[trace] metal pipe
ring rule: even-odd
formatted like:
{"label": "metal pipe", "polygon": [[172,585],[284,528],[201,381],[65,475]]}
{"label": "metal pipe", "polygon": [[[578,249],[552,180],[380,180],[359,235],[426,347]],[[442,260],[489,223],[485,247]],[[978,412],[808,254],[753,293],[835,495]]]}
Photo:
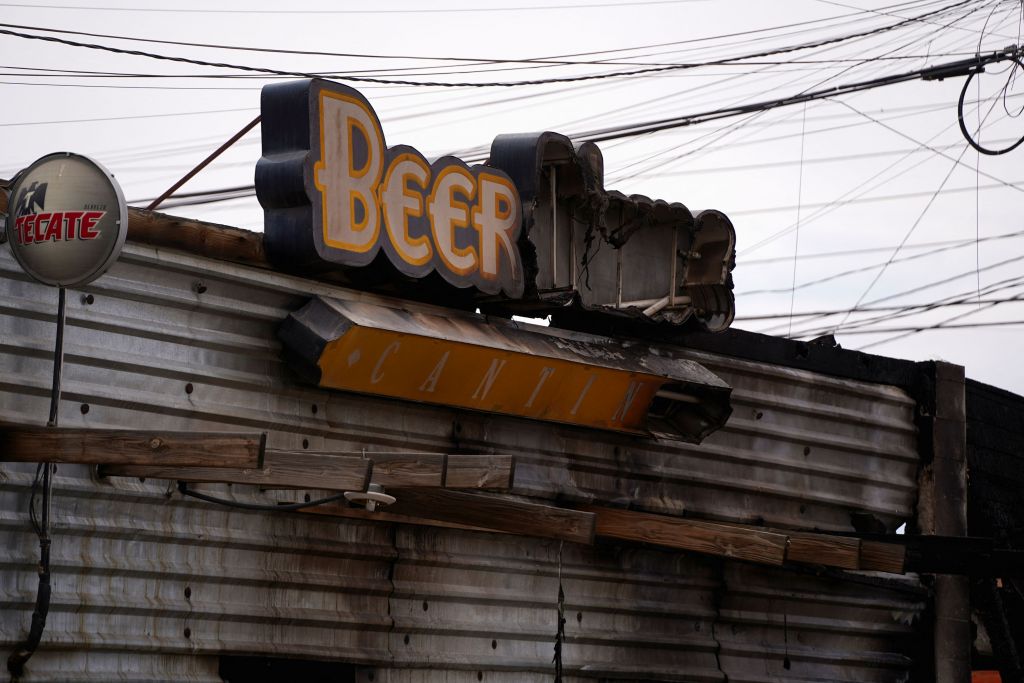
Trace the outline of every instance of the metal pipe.
{"label": "metal pipe", "polygon": [[648,308],[644,309],[643,314],[649,317],[654,315],[669,305],[672,297],[669,295],[652,303]]}
{"label": "metal pipe", "polygon": [[[28,636],[16,646],[6,662],[13,682],[23,675],[25,665],[37,649],[45,629],[51,599],[50,562],[51,539],[49,533],[50,528],[52,493],[52,463],[46,461],[42,466],[42,509],[39,530],[40,555],[37,594]],[[64,334],[66,323],[66,290],[62,286],[58,291],[57,326],[53,366],[50,407],[47,426],[54,429],[58,426],[64,347]]]}
{"label": "metal pipe", "polygon": [[569,230],[569,242],[570,264],[570,272],[571,276],[570,287],[576,288],[578,274],[577,273],[576,252],[574,233],[575,231],[575,224],[570,215]]}
{"label": "metal pipe", "polygon": [[679,255],[678,252],[678,246],[679,228],[673,228],[673,239],[671,255],[670,272],[670,280],[669,299],[668,304],[670,307],[675,305],[676,301],[676,293],[678,285],[676,281],[677,275],[677,267]]}
{"label": "metal pipe", "polygon": [[[662,301],[668,297],[660,297],[662,298],[643,299],[639,300],[625,301],[621,302],[621,307],[648,307]],[[675,303],[678,305],[689,305],[691,302],[691,298],[687,296],[679,296],[675,298]]]}
{"label": "metal pipe", "polygon": [[622,247],[616,249],[616,308],[623,308],[622,295],[623,285],[622,276]]}
{"label": "metal pipe", "polygon": [[557,206],[556,195],[557,189],[556,166],[549,166],[549,188],[551,207],[551,255],[552,277],[552,287],[558,288],[557,271],[557,246],[558,242],[557,225]]}
{"label": "metal pipe", "polygon": [[66,323],[66,290],[63,286],[58,289],[58,302],[56,339],[53,366],[49,416],[47,426],[56,428],[58,421],[58,410],[60,400],[63,359],[64,334]]}
{"label": "metal pipe", "polygon": [[201,171],[259,123],[262,116],[258,116],[239,131],[179,180],[146,207],[147,210],[153,211],[176,191]]}

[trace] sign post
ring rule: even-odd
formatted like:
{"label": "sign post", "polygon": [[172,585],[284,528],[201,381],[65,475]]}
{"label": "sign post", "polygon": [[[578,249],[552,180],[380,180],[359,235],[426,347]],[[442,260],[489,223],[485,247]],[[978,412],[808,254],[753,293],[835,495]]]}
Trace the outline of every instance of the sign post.
{"label": "sign post", "polygon": [[[47,427],[54,428],[58,426],[66,310],[66,288],[85,285],[102,275],[118,258],[127,234],[127,206],[118,183],[106,169],[86,157],[69,153],[57,153],[42,157],[18,175],[12,186],[6,225],[12,254],[29,277],[43,284],[58,287],[58,304],[50,406]],[[52,496],[53,463],[43,462],[37,468],[30,503],[30,517],[40,542],[39,585],[29,633],[26,639],[16,647],[8,659],[8,670],[15,676],[20,676],[26,663],[38,646],[45,626],[50,600],[50,512]],[[35,510],[36,490],[42,489],[41,513],[37,519]]]}

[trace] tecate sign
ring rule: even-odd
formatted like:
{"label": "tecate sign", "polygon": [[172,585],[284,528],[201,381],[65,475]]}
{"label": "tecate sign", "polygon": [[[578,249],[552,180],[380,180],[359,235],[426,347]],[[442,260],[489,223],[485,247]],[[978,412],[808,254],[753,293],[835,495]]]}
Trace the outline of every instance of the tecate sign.
{"label": "tecate sign", "polygon": [[521,230],[522,212],[517,188],[505,173],[489,166],[469,166],[455,157],[444,157],[432,163],[410,146],[387,147],[379,119],[368,101],[353,88],[323,80],[315,79],[265,86],[261,95],[263,155],[256,170],[256,192],[265,212],[265,241],[270,257],[285,267],[323,269],[331,264],[355,267],[370,266],[382,253],[397,271],[417,279],[435,272],[456,287],[475,287],[485,293],[521,298],[524,286],[523,268],[517,244]]}
{"label": "tecate sign", "polygon": [[85,157],[69,153],[56,153],[42,157],[16,177],[9,199],[7,229],[13,255],[29,276],[47,285],[67,287],[84,285],[102,275],[116,260],[124,243],[127,231],[127,207],[119,185],[102,166]]}

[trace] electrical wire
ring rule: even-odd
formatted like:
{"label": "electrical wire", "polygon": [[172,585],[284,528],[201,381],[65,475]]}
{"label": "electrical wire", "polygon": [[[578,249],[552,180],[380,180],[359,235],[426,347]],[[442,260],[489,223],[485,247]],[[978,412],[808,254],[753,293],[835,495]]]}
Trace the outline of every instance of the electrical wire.
{"label": "electrical wire", "polygon": [[[994,321],[953,325],[943,322],[925,326],[914,326],[890,328],[883,328],[875,330],[864,330],[843,332],[847,335],[876,334],[897,332],[918,333],[928,331],[941,330],[971,329],[997,327],[1012,325],[1024,325],[1024,320],[1012,320],[1008,321]],[[897,340],[890,339],[863,346],[858,350]],[[958,319],[966,316],[966,314],[953,318]],[[970,311],[969,314],[974,314],[978,311]],[[903,338],[907,334],[897,338]]]}
{"label": "electrical wire", "polygon": [[631,0],[626,2],[548,5],[448,8],[386,9],[265,10],[259,9],[179,8],[125,7],[58,5],[43,5],[16,3],[0,3],[2,7],[41,9],[158,13],[218,14],[320,15],[373,15],[502,12],[539,11],[610,8],[631,8],[635,6],[696,3],[702,0]]}
{"label": "electrical wire", "polygon": [[[947,308],[976,305],[980,300],[973,298],[975,292],[971,291],[971,299],[948,302],[936,305],[931,302],[911,307],[903,306],[863,307],[857,310],[864,312],[903,313],[914,308],[922,312]],[[751,322],[785,320],[789,318],[790,313],[785,312],[735,317],[735,322]],[[846,309],[833,309],[797,312],[792,315],[796,318],[807,317],[827,317],[845,314]],[[1024,301],[1023,297],[1019,296],[996,299],[981,299],[980,303],[1004,303]]]}
{"label": "electrical wire", "polygon": [[[967,5],[976,0],[960,0],[940,9],[862,32],[833,37],[798,45],[788,46],[737,57],[725,58],[697,64],[685,64],[544,79],[482,83],[472,82],[459,83],[443,82],[428,82],[345,75],[335,75],[340,80],[360,82],[400,85],[442,87],[514,87],[560,83],[568,83],[607,78],[616,78],[651,74],[666,71],[740,62],[748,59],[785,54],[807,49],[848,41],[852,39],[885,33],[932,16],[939,15]],[[35,35],[0,27],[0,34],[30,40],[49,42],[75,47],[174,62],[283,76],[314,77],[310,73],[275,69],[187,58],[78,41],[46,35]]]}
{"label": "electrical wire", "polygon": [[[408,55],[393,55],[302,50],[177,41],[88,32],[17,24],[0,23],[0,27],[31,30],[89,37],[181,46],[265,53],[315,56],[353,57],[357,58],[450,61],[476,63],[539,63],[551,60],[557,60],[606,54],[617,54],[655,48],[709,42],[717,40],[769,33],[799,27],[844,20],[854,17],[864,17],[870,11],[860,10],[855,12],[825,18],[744,31],[728,33],[670,42],[621,48],[583,52],[535,58],[501,60],[492,58]],[[915,0],[886,6],[887,9],[921,7],[938,4],[932,0],[925,2]],[[803,29],[767,37],[760,40],[801,34],[811,29]]]}
{"label": "electrical wire", "polygon": [[268,511],[272,512],[293,511],[319,506],[339,501],[345,498],[345,493],[340,493],[315,500],[301,503],[271,505],[247,503],[207,495],[188,488],[186,482],[178,481],[178,490],[183,495],[207,502],[240,509],[254,511]]}
{"label": "electrical wire", "polygon": [[[856,255],[883,252],[890,252],[896,247],[894,246],[860,248],[808,254],[804,254],[799,257],[804,261],[826,258],[845,257]],[[950,247],[959,248],[975,244],[975,238],[965,240],[951,240],[904,245],[904,250],[938,247]],[[788,255],[758,259],[745,259],[742,263],[745,268],[758,265],[768,265],[773,263],[786,262],[790,261],[792,257]],[[979,239],[981,242],[1024,236],[1024,231],[1016,231]]]}
{"label": "electrical wire", "polygon": [[[893,252],[888,261],[879,271],[855,303],[853,308],[859,306],[885,273],[904,245],[920,224],[940,194],[955,170],[969,147],[965,146],[935,191],[929,198],[925,205],[906,233],[901,241]],[[988,118],[994,107],[994,102],[982,119],[982,124]],[[850,313],[840,322],[840,326],[848,320]]]}
{"label": "electrical wire", "polygon": [[[976,271],[972,269],[967,271],[874,300],[866,303],[854,310],[854,313],[860,313],[865,308],[937,287],[974,275]],[[835,333],[849,329],[863,328],[880,321],[887,321],[899,316],[888,314],[854,321],[840,326],[832,325],[807,328],[796,333],[797,337],[815,337],[828,333]],[[913,309],[916,313],[925,312],[940,307],[948,301],[956,301],[969,302],[975,295],[975,288],[968,291],[945,297],[928,304],[909,306],[908,310]],[[989,285],[982,290],[985,295],[1024,285],[1024,276],[1015,276]],[[982,268],[984,272],[1024,261],[1024,256],[1015,256]],[[762,333],[770,332],[773,328],[769,328]]]}
{"label": "electrical wire", "polygon": [[[1024,143],[1024,135],[1008,146],[998,149],[991,149],[983,146],[976,141],[967,128],[964,115],[964,102],[971,83],[981,68],[970,71],[962,87],[957,106],[958,122],[962,134],[971,147],[981,154],[992,156],[999,156],[1012,151]],[[1015,55],[1007,57],[1012,61],[1014,66],[1011,73],[1015,72],[1017,67],[1024,69],[1024,63]]]}
{"label": "electrical wire", "polygon": [[[904,263],[934,256],[939,254],[974,245],[976,240],[969,240],[965,242],[957,242],[951,245],[938,247],[922,253],[903,257],[890,261],[861,266],[836,273],[832,273],[819,279],[804,282],[796,286],[796,289],[804,289],[817,286],[853,275],[885,267],[888,264]],[[766,294],[789,294],[792,288],[779,288],[777,289],[762,289],[742,292],[742,297]],[[992,236],[979,241],[990,241],[1012,237],[1024,236],[1024,230],[997,236]],[[784,260],[789,261],[792,257],[786,256]],[[890,251],[896,250],[893,246]]]}

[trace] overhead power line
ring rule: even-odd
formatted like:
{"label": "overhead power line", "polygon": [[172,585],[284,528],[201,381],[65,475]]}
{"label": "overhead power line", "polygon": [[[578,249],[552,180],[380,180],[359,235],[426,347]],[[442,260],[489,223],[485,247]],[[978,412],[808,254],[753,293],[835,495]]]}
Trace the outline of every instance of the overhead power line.
{"label": "overhead power line", "polygon": [[[978,299],[974,297],[939,304],[925,303],[913,306],[896,306],[860,307],[857,312],[887,313],[912,311],[916,313],[946,308],[951,308],[965,306],[975,306],[979,304],[994,303],[1024,302],[1020,295],[1012,297],[1006,297],[995,299]],[[734,321],[741,322],[785,320],[789,318],[789,312],[746,316],[737,316]],[[793,318],[838,316],[846,314],[846,309],[825,310],[798,312],[793,313]],[[845,330],[837,330],[837,332],[845,332]]]}
{"label": "overhead power line", "polygon": [[630,8],[636,6],[682,4],[700,2],[704,0],[632,0],[628,2],[594,3],[579,4],[543,5],[454,8],[378,9],[336,9],[314,10],[307,9],[289,10],[193,8],[118,7],[100,6],[52,5],[43,5],[19,3],[0,3],[0,7],[65,10],[159,13],[231,14],[308,15],[375,15],[408,14],[461,13],[539,11],[604,8]]}
{"label": "overhead power line", "polygon": [[[985,241],[1005,239],[1024,236],[1024,231],[1014,231],[1014,232],[991,236],[978,239],[974,238],[963,240],[948,240],[904,245],[904,251],[911,249],[950,248],[959,248],[973,245],[977,241]],[[800,258],[805,261],[809,260],[841,257],[846,258],[855,255],[883,252],[890,252],[896,247],[894,246],[875,247],[852,249],[806,254],[801,254]],[[788,263],[793,257],[788,255],[786,256],[770,257],[758,259],[745,259],[741,262],[745,268],[754,265],[765,265],[783,262]],[[789,289],[778,290],[779,293],[788,293]]]}
{"label": "overhead power line", "polygon": [[1005,320],[997,321],[955,324],[939,323],[930,325],[897,327],[879,328],[871,330],[857,330],[843,331],[842,334],[847,335],[881,334],[886,333],[918,333],[927,331],[942,330],[972,329],[1010,326],[1015,325],[1024,325],[1024,320]]}
{"label": "overhead power line", "polygon": [[[431,87],[515,87],[586,81],[591,80],[645,75],[677,70],[743,62],[747,60],[795,52],[880,34],[961,8],[976,0],[959,0],[959,1],[930,12],[864,31],[739,56],[701,62],[679,64],[630,70],[531,80],[488,82],[427,82],[336,74],[335,78],[346,81]],[[54,36],[30,34],[6,28],[0,28],[0,34],[31,40],[35,40],[88,49],[174,62],[282,76],[309,77],[317,76],[307,72],[291,71],[195,59],[83,42]]]}
{"label": "overhead power line", "polygon": [[839,96],[917,80],[938,80],[967,75],[990,64],[1019,58],[1021,51],[1016,45],[976,57],[914,70],[898,74],[811,91],[780,98],[702,112],[697,114],[632,124],[583,133],[574,137],[581,140],[599,142],[653,133],[741,115],[757,111],[761,111]]}

